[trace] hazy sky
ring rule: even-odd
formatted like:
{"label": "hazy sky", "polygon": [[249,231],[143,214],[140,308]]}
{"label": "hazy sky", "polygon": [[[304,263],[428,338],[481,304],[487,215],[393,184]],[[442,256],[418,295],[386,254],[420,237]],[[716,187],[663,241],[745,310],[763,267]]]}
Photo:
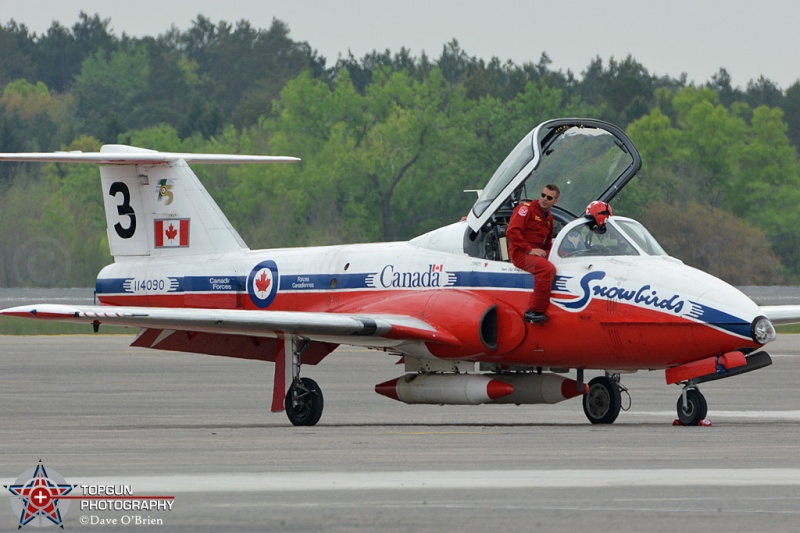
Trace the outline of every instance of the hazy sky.
{"label": "hazy sky", "polygon": [[551,70],[571,70],[578,76],[597,55],[606,63],[611,56],[621,60],[630,54],[653,74],[676,77],[685,72],[691,82],[704,83],[722,67],[727,69],[735,85],[745,88],[748,81],[763,75],[785,89],[800,78],[800,3],[794,0],[684,0],[658,1],[636,0],[547,0],[346,0],[223,0],[0,0],[0,21],[4,26],[11,18],[40,34],[55,20],[72,27],[81,11],[111,19],[111,29],[117,34],[158,36],[173,25],[184,31],[200,13],[215,22],[247,19],[255,28],[268,28],[274,16],[289,25],[292,40],[306,41],[333,65],[339,54],[360,57],[373,49],[397,51],[404,45],[417,58],[423,50],[434,59],[440,55],[443,45],[455,37],[468,55],[488,59],[494,56],[520,64],[538,61],[543,51],[552,59]]}

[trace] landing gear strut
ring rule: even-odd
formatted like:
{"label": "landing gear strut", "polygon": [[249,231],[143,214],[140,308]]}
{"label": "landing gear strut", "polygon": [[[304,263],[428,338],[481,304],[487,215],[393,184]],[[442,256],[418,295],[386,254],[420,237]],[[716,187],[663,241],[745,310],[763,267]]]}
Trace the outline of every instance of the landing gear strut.
{"label": "landing gear strut", "polygon": [[706,417],[708,408],[707,403],[702,393],[692,384],[687,384],[684,388],[677,402],[677,412],[678,418],[682,425],[687,426],[697,426]]}
{"label": "landing gear strut", "polygon": [[607,375],[597,377],[591,380],[588,384],[589,390],[583,397],[583,404],[584,412],[588,420],[594,424],[612,424],[617,418],[621,409],[621,390],[618,381],[618,374],[614,377]]}
{"label": "landing gear strut", "polygon": [[292,336],[291,341],[292,359],[291,363],[292,383],[285,396],[284,405],[285,411],[291,423],[296,426],[314,426],[320,419],[324,405],[324,401],[321,389],[317,383],[310,378],[300,378],[301,357],[308,344],[304,343],[300,347],[300,339]]}

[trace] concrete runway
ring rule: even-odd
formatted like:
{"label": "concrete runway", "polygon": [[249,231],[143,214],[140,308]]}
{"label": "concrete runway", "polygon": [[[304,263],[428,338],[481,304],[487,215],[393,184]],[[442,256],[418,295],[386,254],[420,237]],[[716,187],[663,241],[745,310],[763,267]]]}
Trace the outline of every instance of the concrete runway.
{"label": "concrete runway", "polygon": [[[665,385],[663,371],[622,376],[633,402],[613,426],[593,426],[586,421],[578,398],[551,406],[408,406],[374,394],[373,385],[403,374],[394,358],[378,352],[340,348],[316,367],[305,366],[303,374],[320,382],[325,396],[325,411],[318,426],[295,429],[282,414],[270,414],[272,364],[129,348],[130,336],[69,336],[61,337],[0,337],[0,393],[3,415],[0,419],[0,478],[6,486],[40,461],[73,484],[130,486],[136,495],[175,496],[172,511],[85,511],[73,500],[64,520],[66,530],[251,531],[484,531],[488,529],[519,531],[611,530],[616,531],[794,531],[800,515],[800,391],[794,381],[800,377],[800,336],[784,336],[768,347],[775,364],[754,373],[702,385],[713,427],[672,427],[680,387]],[[0,530],[17,531],[18,521],[9,503],[0,502]],[[118,522],[124,519],[162,521],[136,527]],[[117,519],[117,525],[81,525],[92,520]]]}

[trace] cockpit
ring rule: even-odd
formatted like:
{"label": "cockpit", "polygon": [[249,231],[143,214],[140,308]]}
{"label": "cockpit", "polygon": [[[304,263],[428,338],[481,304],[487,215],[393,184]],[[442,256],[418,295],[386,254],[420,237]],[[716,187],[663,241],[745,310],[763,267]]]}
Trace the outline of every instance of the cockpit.
{"label": "cockpit", "polygon": [[[608,202],[632,179],[641,167],[641,157],[633,144],[623,131],[611,124],[593,119],[559,119],[542,123],[524,137],[503,161],[480,194],[467,217],[467,229],[463,239],[464,252],[471,256],[492,260],[508,260],[505,238],[505,231],[515,206],[520,202],[537,196],[545,184],[556,184],[561,192],[558,204],[551,209],[554,219],[563,227],[582,216],[584,210],[591,201],[598,200]],[[584,254],[593,253],[599,254],[602,250],[618,249],[624,255],[632,252],[624,246],[624,240],[613,232],[609,235],[579,235],[585,249]]]}
{"label": "cockpit", "polygon": [[621,256],[667,256],[667,254],[654,238],[641,224],[634,220],[622,217],[611,217],[606,223],[602,233],[587,219],[578,219],[566,225],[554,240],[553,247],[550,257],[551,261],[558,262],[575,258]]}

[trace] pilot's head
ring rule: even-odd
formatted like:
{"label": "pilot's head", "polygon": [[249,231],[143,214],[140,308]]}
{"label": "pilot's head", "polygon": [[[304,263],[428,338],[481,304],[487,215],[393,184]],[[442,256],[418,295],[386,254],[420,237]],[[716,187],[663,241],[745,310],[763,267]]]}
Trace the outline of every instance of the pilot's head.
{"label": "pilot's head", "polygon": [[559,188],[554,184],[545,185],[540,195],[539,202],[540,207],[544,211],[548,211],[551,207],[557,203],[559,198],[560,192]]}

